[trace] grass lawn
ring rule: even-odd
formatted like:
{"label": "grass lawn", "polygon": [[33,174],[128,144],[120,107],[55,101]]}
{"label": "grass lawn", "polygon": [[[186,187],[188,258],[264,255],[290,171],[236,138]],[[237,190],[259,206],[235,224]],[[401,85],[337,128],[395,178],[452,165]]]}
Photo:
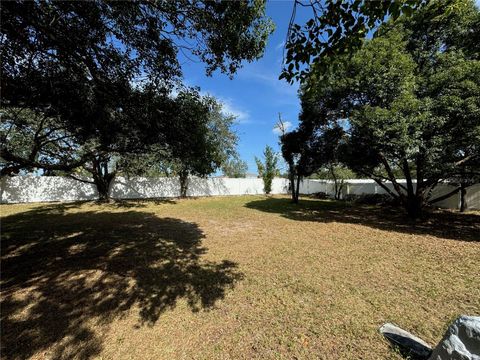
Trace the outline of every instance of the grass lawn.
{"label": "grass lawn", "polygon": [[346,205],[330,201],[303,199],[298,207],[283,197],[242,196],[169,201],[130,201],[100,205],[92,203],[1,205],[2,223],[1,327],[2,359],[98,358],[107,359],[202,359],[228,358],[257,359],[402,359],[379,335],[378,327],[387,321],[393,322],[436,345],[450,321],[460,314],[480,315],[480,213],[461,214],[447,211],[433,213],[428,222],[414,226],[394,212],[374,207]]}

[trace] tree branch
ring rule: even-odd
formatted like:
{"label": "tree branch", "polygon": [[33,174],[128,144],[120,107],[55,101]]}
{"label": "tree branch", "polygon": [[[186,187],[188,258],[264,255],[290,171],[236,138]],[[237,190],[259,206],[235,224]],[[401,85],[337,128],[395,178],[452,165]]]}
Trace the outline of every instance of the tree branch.
{"label": "tree branch", "polygon": [[96,184],[92,181],[87,180],[78,178],[75,176],[71,174],[68,174],[67,177],[71,178],[80,182],[85,183],[91,184],[95,185]]}
{"label": "tree branch", "polygon": [[403,199],[404,195],[401,190],[401,187],[397,181],[389,164],[382,152],[380,152],[379,155],[380,159],[386,170],[389,177],[389,179],[400,197]]}
{"label": "tree branch", "polygon": [[15,163],[22,167],[35,168],[39,168],[47,170],[56,170],[69,171],[81,166],[87,161],[87,156],[84,156],[78,160],[71,163],[65,164],[56,164],[42,163],[32,159],[26,159],[22,157],[16,155],[11,152],[7,149],[3,147],[0,151],[0,155],[4,160]]}

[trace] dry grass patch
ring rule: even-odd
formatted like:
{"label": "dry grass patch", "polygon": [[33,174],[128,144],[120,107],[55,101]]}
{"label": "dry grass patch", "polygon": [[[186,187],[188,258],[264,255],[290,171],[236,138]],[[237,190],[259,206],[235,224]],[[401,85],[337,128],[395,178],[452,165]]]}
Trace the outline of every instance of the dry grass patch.
{"label": "dry grass patch", "polygon": [[378,334],[378,326],[391,320],[433,344],[440,339],[448,323],[459,314],[480,315],[480,213],[461,214],[445,211],[432,213],[428,221],[415,226],[393,211],[373,207],[351,206],[329,201],[303,199],[298,207],[282,197],[243,196],[170,201],[130,201],[101,205],[91,203],[12,205],[2,205],[2,330],[2,355],[6,360],[21,358],[187,359],[240,358],[401,359]]}

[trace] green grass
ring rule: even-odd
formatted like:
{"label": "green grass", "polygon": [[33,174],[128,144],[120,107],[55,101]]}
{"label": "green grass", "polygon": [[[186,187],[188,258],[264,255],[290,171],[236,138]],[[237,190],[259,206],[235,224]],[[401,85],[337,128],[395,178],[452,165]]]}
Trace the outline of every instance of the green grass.
{"label": "green grass", "polygon": [[480,213],[461,214],[448,211],[435,212],[422,224],[412,224],[396,211],[369,206],[347,205],[332,201],[303,199],[298,207],[282,197],[242,196],[169,201],[124,201],[111,204],[80,203],[56,204],[2,205],[2,272],[1,281],[2,357],[8,360],[17,358],[188,359],[243,358],[298,359],[401,359],[399,353],[391,349],[378,333],[378,327],[389,320],[433,344],[439,341],[449,322],[459,314],[480,315]]}

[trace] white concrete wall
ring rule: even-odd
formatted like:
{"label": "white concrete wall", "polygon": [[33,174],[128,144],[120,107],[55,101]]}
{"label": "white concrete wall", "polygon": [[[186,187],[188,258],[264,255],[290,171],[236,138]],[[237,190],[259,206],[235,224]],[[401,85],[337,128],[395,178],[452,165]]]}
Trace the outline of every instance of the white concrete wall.
{"label": "white concrete wall", "polygon": [[[480,209],[480,184],[476,184],[466,189],[467,190],[465,198],[467,209]],[[450,197],[435,204],[437,206],[445,208],[460,208],[460,194],[459,192],[454,195]],[[445,184],[440,184],[442,185],[437,186],[432,193],[432,198],[436,198],[454,190],[453,186]]]}
{"label": "white concrete wall", "polygon": [[[18,203],[87,200],[93,200],[97,198],[97,192],[94,185],[80,182],[70,178],[49,176],[16,176],[2,179],[0,194],[0,203]],[[178,178],[138,178],[128,179],[119,177],[115,179],[111,191],[111,197],[125,199],[178,197],[180,193],[180,186]],[[263,194],[263,180],[254,178],[250,179],[220,178],[199,178],[193,177],[189,179],[188,196],[238,195],[251,194]],[[272,194],[287,194],[288,184],[287,179],[275,178],[272,184]]]}
{"label": "white concrete wall", "polygon": [[80,182],[70,178],[62,177],[32,176],[15,176],[1,179],[0,199],[1,203],[20,203],[37,202],[60,201],[93,200],[97,198],[97,192],[94,185]]}
{"label": "white concrete wall", "polygon": [[[348,194],[352,195],[375,194],[387,194],[386,190],[377,184],[374,180],[368,179],[349,179],[344,182],[342,197]],[[301,183],[300,190],[301,194],[310,194],[318,192],[324,192],[331,196],[334,194],[334,185],[333,181],[325,180],[305,180]],[[467,208],[473,210],[480,210],[480,183],[467,188],[466,198]],[[439,207],[456,209],[460,207],[460,194],[458,193],[450,197],[434,204]],[[446,184],[441,184],[436,187],[432,193],[432,199],[439,197],[452,191],[456,187]],[[386,183],[387,188],[395,192],[392,183]],[[405,186],[407,181],[399,179],[399,183]],[[414,190],[417,184],[414,183]]]}
{"label": "white concrete wall", "polygon": [[[0,203],[20,203],[58,201],[93,200],[97,198],[97,193],[94,185],[83,183],[66,177],[16,176],[2,179],[0,193]],[[178,197],[180,188],[178,178],[138,178],[128,179],[119,177],[114,182],[111,192],[112,197],[125,199]],[[193,178],[189,180],[188,196],[240,195],[249,194],[263,194],[263,183],[261,179],[251,178],[242,179],[228,178]],[[345,180],[343,195],[350,194],[358,195],[375,193],[382,194],[387,192],[372,180],[357,179]],[[303,180],[300,185],[300,193],[307,194],[322,192],[333,195],[334,191],[334,182],[325,180]],[[480,183],[468,188],[466,197],[468,209],[480,209]],[[272,194],[284,194],[288,192],[289,183],[287,179],[275,178],[272,185]],[[448,208],[459,208],[459,195],[457,194],[436,204],[438,206]],[[433,197],[438,197],[454,189],[450,185],[442,184],[435,188]],[[387,187],[392,188],[390,183]]]}

